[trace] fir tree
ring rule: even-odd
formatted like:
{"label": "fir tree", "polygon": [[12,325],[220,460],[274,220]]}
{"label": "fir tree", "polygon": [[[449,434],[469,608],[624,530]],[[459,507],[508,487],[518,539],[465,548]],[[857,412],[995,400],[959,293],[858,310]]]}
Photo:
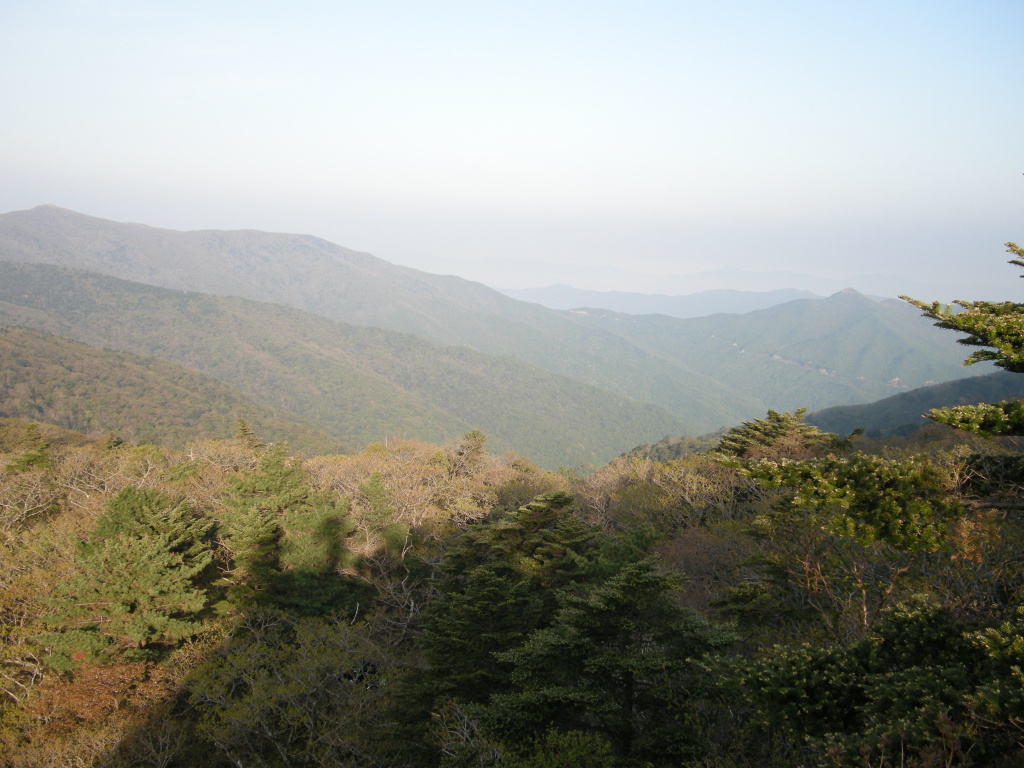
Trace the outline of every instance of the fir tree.
{"label": "fir tree", "polygon": [[254,433],[245,419],[240,417],[236,421],[237,430],[235,438],[241,445],[250,450],[257,451],[262,449],[264,445]]}
{"label": "fir tree", "polygon": [[87,541],[81,542],[76,553],[74,576],[57,591],[47,623],[61,632],[48,636],[54,650],[51,662],[56,666],[97,658],[101,650],[107,656],[118,649],[127,650],[131,656],[147,656],[150,646],[170,646],[198,631],[198,616],[209,600],[198,579],[213,559],[206,537],[212,523],[197,517],[185,503],[179,503],[159,491],[127,487],[109,502]]}
{"label": "fir tree", "polygon": [[497,520],[471,527],[442,563],[443,576],[436,585],[441,597],[426,610],[421,644],[429,667],[430,688],[435,697],[456,696],[465,701],[482,701],[507,682],[510,665],[496,661],[493,654],[513,648],[531,631],[548,623],[556,606],[555,590],[586,578],[597,569],[595,530],[566,514],[573,497],[560,492],[540,496],[516,511]]}

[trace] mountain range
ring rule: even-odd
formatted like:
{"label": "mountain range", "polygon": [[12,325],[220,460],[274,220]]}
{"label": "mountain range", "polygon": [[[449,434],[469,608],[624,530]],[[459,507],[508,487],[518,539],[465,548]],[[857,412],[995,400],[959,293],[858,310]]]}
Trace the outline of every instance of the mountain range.
{"label": "mountain range", "polygon": [[967,376],[952,336],[936,329],[911,306],[895,301],[876,302],[850,290],[822,299],[801,299],[743,314],[718,314],[697,318],[628,314],[595,307],[560,311],[511,298],[477,283],[413,270],[309,236],[245,231],[180,232],[98,219],[51,206],[0,215],[0,324],[31,327],[87,344],[165,359],[237,388],[242,397],[283,410],[345,442],[366,442],[394,433],[439,440],[476,427],[491,435],[495,447],[515,449],[549,465],[600,461],[668,434],[701,434],[776,410],[868,402],[921,385]]}

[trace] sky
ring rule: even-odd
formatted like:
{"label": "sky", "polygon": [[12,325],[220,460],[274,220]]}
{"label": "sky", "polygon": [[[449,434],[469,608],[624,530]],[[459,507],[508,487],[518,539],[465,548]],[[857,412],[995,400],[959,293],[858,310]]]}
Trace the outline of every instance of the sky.
{"label": "sky", "polygon": [[98,217],[176,229],[254,229],[312,234],[396,263],[513,289],[565,282],[582,288],[683,294],[710,288],[843,287],[916,293],[919,299],[1024,299],[1024,286],[1002,243],[1024,240],[1024,6],[1020,0],[753,0],[655,1],[469,0],[229,2],[122,0],[0,0],[0,213],[49,203]]}

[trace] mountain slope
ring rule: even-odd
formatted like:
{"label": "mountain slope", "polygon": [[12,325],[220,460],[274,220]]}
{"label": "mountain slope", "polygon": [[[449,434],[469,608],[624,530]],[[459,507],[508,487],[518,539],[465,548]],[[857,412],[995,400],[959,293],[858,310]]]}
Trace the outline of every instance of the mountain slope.
{"label": "mountain slope", "polygon": [[924,416],[927,411],[936,408],[1024,398],[1024,376],[1004,371],[919,388],[868,404],[827,408],[807,415],[806,421],[826,431],[847,435],[857,428],[864,429],[867,437],[883,438],[911,433],[929,423]]}
{"label": "mountain slope", "polygon": [[0,263],[0,324],[26,326],[87,343],[159,357],[195,369],[212,378],[230,384],[251,399],[296,413],[337,438],[358,445],[398,433],[438,442],[478,427],[491,437],[494,450],[516,450],[550,466],[603,462],[630,446],[687,427],[661,408],[640,404],[510,358],[487,355],[465,348],[439,347],[414,336],[373,328],[355,327],[279,305],[169,290],[76,270],[44,265]]}
{"label": "mountain slope", "polygon": [[102,349],[26,328],[0,327],[0,416],[41,421],[88,434],[112,433],[135,442],[148,442],[177,447],[198,439],[226,439],[237,432],[237,418],[244,418],[259,438],[274,442],[287,441],[291,448],[308,454],[345,452],[346,445],[294,416],[244,398],[232,388],[189,369],[159,359]]}

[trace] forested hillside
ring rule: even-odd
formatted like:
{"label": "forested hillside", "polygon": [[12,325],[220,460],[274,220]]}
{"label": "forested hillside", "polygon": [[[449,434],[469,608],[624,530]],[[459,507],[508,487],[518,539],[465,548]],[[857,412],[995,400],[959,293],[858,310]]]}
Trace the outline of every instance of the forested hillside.
{"label": "forested hillside", "polygon": [[965,376],[955,349],[909,307],[895,303],[876,303],[854,294],[840,294],[827,300],[801,300],[746,315],[718,315],[696,319],[625,316],[604,312],[569,313],[515,300],[474,282],[407,269],[309,236],[243,231],[178,232],[96,219],[49,205],[0,216],[0,260],[72,266],[153,285],[270,301],[306,310],[341,322],[405,331],[439,343],[463,345],[490,355],[511,355],[547,371],[670,411],[691,435],[709,432],[764,413],[767,409],[816,408],[871,401],[932,381],[944,381]]}
{"label": "forested hillside", "polygon": [[440,347],[413,336],[380,329],[350,326],[279,305],[169,290],[58,267],[0,262],[0,324],[30,327],[84,343],[158,357],[188,367],[228,385],[255,402],[296,413],[337,439],[355,445],[406,435],[437,441],[478,428],[491,434],[495,450],[517,450],[551,467],[599,463],[640,442],[689,428],[664,410],[632,401],[510,358],[482,354],[463,347]]}
{"label": "forested hillside", "polygon": [[[586,477],[543,472],[522,459],[494,458],[478,432],[446,445],[393,440],[352,455],[292,460],[248,431],[232,441],[198,441],[179,451],[148,446],[50,445],[31,424],[3,454],[0,619],[0,764],[17,768],[56,766],[417,766],[704,766],[839,766],[1019,765],[1021,705],[1020,551],[1024,530],[1017,516],[1020,459],[995,443],[965,442],[956,451],[838,456],[836,441],[789,419],[778,433],[770,419],[727,434],[719,453],[665,462],[622,458]],[[966,466],[1004,468],[999,485],[977,481]]]}
{"label": "forested hillside", "polygon": [[225,439],[235,434],[239,418],[273,442],[287,441],[293,449],[309,454],[346,453],[345,444],[295,416],[247,399],[231,387],[198,374],[194,370],[156,359],[89,346],[26,328],[0,327],[0,416],[37,420],[86,433],[105,434],[135,443],[145,442],[179,448],[198,439]]}
{"label": "forested hillside", "polygon": [[65,265],[159,286],[269,301],[306,310],[341,322],[409,332],[444,345],[463,345],[492,355],[512,355],[547,370],[641,401],[660,404],[695,429],[714,428],[733,421],[737,413],[757,413],[760,403],[685,365],[661,358],[570,315],[512,299],[482,285],[451,276],[439,276],[394,265],[368,254],[355,252],[314,237],[249,231],[178,232],[101,220],[51,206],[0,215],[0,260]]}

